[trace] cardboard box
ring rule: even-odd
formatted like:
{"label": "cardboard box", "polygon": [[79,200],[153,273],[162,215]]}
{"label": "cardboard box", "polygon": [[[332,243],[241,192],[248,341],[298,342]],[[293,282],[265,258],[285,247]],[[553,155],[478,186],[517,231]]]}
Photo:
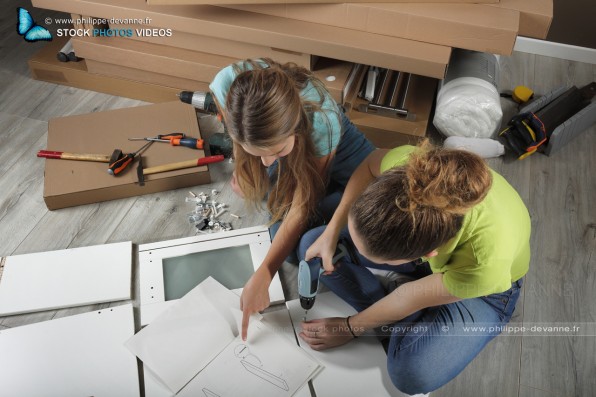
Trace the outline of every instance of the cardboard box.
{"label": "cardboard box", "polygon": [[239,41],[359,63],[372,64],[382,67],[439,78],[443,78],[448,64],[451,48],[432,44],[382,35],[253,13],[210,6],[149,6],[142,0],[130,0],[123,4],[117,0],[33,0],[33,6],[72,13],[97,16],[101,18],[136,19],[144,20],[148,18],[157,26],[169,27],[184,32]]}
{"label": "cardboard box", "polygon": [[33,79],[79,88],[156,103],[174,101],[178,100],[176,94],[180,91],[179,89],[109,76],[105,76],[88,72],[85,60],[77,62],[60,62],[56,59],[56,55],[68,39],[64,38],[55,38],[34,55],[28,62]]}
{"label": "cardboard box", "polygon": [[344,90],[346,83],[354,65],[353,63],[326,58],[323,57],[318,60],[313,73],[316,77],[324,83],[327,89],[335,101],[339,104],[344,103]]}
{"label": "cardboard box", "polygon": [[359,112],[357,108],[359,104],[366,104],[365,100],[358,98],[350,98],[351,103],[349,115],[350,120],[360,129],[375,146],[382,148],[392,148],[401,144],[412,143],[425,136],[431,115],[435,99],[438,80],[422,76],[412,75],[409,91],[405,104],[406,109],[416,114],[414,122],[399,118],[394,118],[371,113]]}
{"label": "cardboard box", "polygon": [[[264,46],[202,35],[200,35],[173,30],[171,37],[149,36],[140,36],[134,35],[128,39],[174,47],[224,56],[239,60],[254,58],[268,57],[280,63],[285,63],[292,62],[298,65],[312,70],[313,62],[316,57],[306,54]],[[136,29],[140,25],[120,24],[115,23],[110,25],[115,29]],[[152,28],[162,28],[153,24],[143,25]]]}
{"label": "cardboard box", "polygon": [[352,2],[365,3],[420,3],[496,3],[500,0],[146,0],[148,4],[155,5],[172,5],[205,4],[273,4],[296,3],[310,3],[314,4],[319,3],[348,3]]}
{"label": "cardboard box", "polygon": [[235,59],[216,55],[138,41],[130,40],[120,37],[82,37],[71,39],[78,57],[126,67],[202,82],[210,82],[221,69],[236,61]]}
{"label": "cardboard box", "polygon": [[150,72],[142,70],[86,59],[88,72],[91,73],[131,80],[152,84],[158,84],[162,86],[174,88],[180,91],[184,90],[189,91],[209,91],[209,83],[173,77],[169,75]]}
{"label": "cardboard box", "polygon": [[488,5],[485,7],[516,10],[520,12],[520,16],[518,34],[523,36],[540,39],[546,39],[553,17],[553,0],[500,0],[499,3]]}
{"label": "cardboard box", "polygon": [[223,7],[345,28],[448,46],[506,55],[512,54],[519,25],[519,11],[503,8],[489,8],[475,4],[438,4],[378,3],[374,4],[360,3],[348,3],[344,4],[262,4],[240,5],[220,5]]}
{"label": "cardboard box", "polygon": [[[48,142],[47,149],[75,153],[93,153],[110,155],[115,148],[119,148],[125,153],[133,152],[141,147],[146,141],[128,141],[128,137],[142,137],[181,131],[191,137],[200,138],[200,134],[195,109],[178,101],[159,104],[51,119],[48,124]],[[209,183],[210,177],[207,166],[172,171],[146,176],[145,187],[137,184],[136,162],[120,175],[112,176],[107,173],[108,163],[47,159],[45,168],[44,197],[47,207],[51,210],[146,194]],[[142,155],[144,168],[204,157],[204,151],[172,146],[166,143],[154,143]]]}

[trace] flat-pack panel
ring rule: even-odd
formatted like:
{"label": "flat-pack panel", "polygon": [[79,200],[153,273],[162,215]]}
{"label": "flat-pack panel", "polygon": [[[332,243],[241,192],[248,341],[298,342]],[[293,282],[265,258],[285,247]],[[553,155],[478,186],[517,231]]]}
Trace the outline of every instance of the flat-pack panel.
{"label": "flat-pack panel", "polygon": [[160,5],[173,5],[196,4],[274,4],[297,3],[310,3],[314,4],[319,3],[349,3],[353,2],[364,3],[385,3],[383,2],[399,3],[403,2],[410,3],[496,3],[500,0],[322,0],[241,0],[147,0],[147,4]]}
{"label": "flat-pack panel", "polygon": [[33,6],[68,12],[75,12],[100,18],[134,19],[143,20],[150,19],[153,25],[163,27],[174,27],[177,31],[243,42],[301,53],[327,57],[347,61],[372,65],[439,78],[443,78],[449,61],[451,48],[434,44],[313,23],[206,5],[192,5],[171,7],[147,5],[143,0],[132,0],[124,3],[117,0],[33,0]]}
{"label": "flat-pack panel", "polygon": [[132,397],[140,395],[138,374],[136,358],[123,345],[134,333],[134,322],[132,305],[125,305],[0,331],[0,396],[5,397],[19,396],[40,397],[123,396]]}
{"label": "flat-pack panel", "polygon": [[447,46],[508,55],[512,52],[519,26],[520,13],[516,10],[503,8],[495,9],[476,4],[455,4],[375,3],[358,2],[360,3],[328,4],[240,4],[219,6],[252,12],[362,31]]}
{"label": "flat-pack panel", "polygon": [[10,315],[129,299],[131,298],[132,242],[124,242],[111,244],[12,256],[6,258],[2,275],[0,279],[0,316]]}
{"label": "flat-pack panel", "polygon": [[55,37],[53,41],[48,43],[29,59],[28,63],[31,74],[34,79],[98,92],[140,100],[153,103],[169,102],[177,100],[178,89],[156,84],[156,82],[148,83],[123,78],[92,73],[88,71],[86,60],[82,60],[78,62],[61,62],[57,60],[56,55],[65,44],[68,38]]}
{"label": "flat-pack panel", "polygon": [[[143,325],[148,324],[157,316],[171,306],[173,302],[183,296],[208,277],[212,277],[227,288],[240,295],[244,285],[263,261],[271,245],[268,228],[261,226],[230,231],[141,245],[139,247],[140,298],[141,304],[141,321]],[[276,274],[271,283],[269,293],[272,304],[285,301],[279,274]]]}
{"label": "flat-pack panel", "polygon": [[84,37],[72,39],[73,45],[78,56],[88,59],[146,71],[196,81],[209,83],[221,69],[236,61],[232,58],[206,53],[128,39],[119,37]]}

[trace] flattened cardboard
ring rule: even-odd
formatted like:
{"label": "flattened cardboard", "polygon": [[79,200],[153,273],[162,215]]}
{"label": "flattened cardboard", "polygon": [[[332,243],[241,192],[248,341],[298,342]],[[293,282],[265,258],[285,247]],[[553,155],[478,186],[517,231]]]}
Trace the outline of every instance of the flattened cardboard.
{"label": "flattened cardboard", "polygon": [[130,0],[123,4],[117,0],[33,0],[33,6],[72,13],[80,13],[101,18],[148,18],[158,26],[175,27],[180,31],[239,41],[364,64],[371,64],[381,67],[443,79],[451,51],[450,47],[443,46],[365,32],[282,18],[211,6],[149,6],[142,0]]}
{"label": "flattened cardboard", "polygon": [[438,81],[427,77],[412,75],[409,92],[405,105],[406,108],[416,114],[416,119],[412,121],[396,118],[387,117],[372,113],[360,112],[356,110],[359,104],[367,102],[359,98],[351,99],[352,104],[349,116],[350,120],[358,127],[375,146],[382,148],[390,148],[408,143],[412,143],[425,136],[433,107]]}
{"label": "flattened cardboard", "polygon": [[174,88],[114,77],[88,73],[86,61],[82,60],[78,62],[59,62],[56,58],[56,54],[66,42],[68,38],[56,38],[48,43],[28,61],[29,68],[34,79],[89,90],[156,103],[174,101],[178,100],[176,95],[180,90]]}
{"label": "flattened cardboard", "polygon": [[[266,57],[270,58],[280,63],[292,62],[307,69],[311,69],[314,62],[310,54],[306,54],[264,46],[236,41],[183,32],[173,29],[172,36],[168,37],[152,36],[140,36],[134,35],[128,39],[146,42],[213,54],[229,57],[238,60]],[[135,29],[139,25],[113,24],[109,25],[114,29]],[[148,25],[142,25],[152,28],[163,28],[150,24]]]}
{"label": "flattened cardboard", "polygon": [[408,3],[496,3],[500,0],[146,0],[148,4],[155,5],[166,5],[211,4],[215,5],[224,4],[273,4],[296,3],[310,3],[314,4],[319,3],[349,3],[353,2],[364,3],[370,2],[371,3],[403,3],[401,2]]}
{"label": "flattened cardboard", "polygon": [[174,77],[169,75],[150,72],[143,70],[126,67],[87,59],[86,62],[89,73],[93,73],[108,76],[138,81],[151,84],[156,83],[160,85],[177,89],[179,91],[183,90],[194,91],[209,91],[209,83]]}
{"label": "flattened cardboard", "polygon": [[220,5],[223,7],[345,28],[448,46],[506,55],[512,54],[519,25],[519,11],[505,8],[494,9],[472,4],[454,4],[378,3],[374,4],[362,3],[347,3],[343,4],[261,4],[239,5]]}
{"label": "flattened cardboard", "polygon": [[84,37],[72,39],[73,46],[79,57],[116,65],[143,70],[185,79],[209,83],[221,69],[233,63],[235,59],[221,56],[139,41],[130,40],[118,37]]}
{"label": "flattened cardboard", "polygon": [[518,35],[540,39],[546,39],[553,17],[553,0],[500,0],[500,2],[495,4],[486,5],[487,7],[496,8],[516,10],[520,12],[519,27]]}
{"label": "flattened cardboard", "polygon": [[[110,155],[114,149],[119,148],[125,153],[133,152],[143,145],[145,141],[129,141],[128,137],[147,137],[176,132],[185,133],[188,137],[200,138],[200,134],[195,109],[191,106],[178,101],[159,104],[51,119],[48,125],[48,150],[62,151],[74,153],[94,153]],[[147,176],[144,187],[137,184],[136,162],[120,175],[114,176],[107,174],[107,163],[46,159],[43,197],[49,210],[134,196],[209,183],[210,175],[206,166],[166,172]],[[143,163],[145,168],[204,157],[204,151],[155,142],[143,154]]]}

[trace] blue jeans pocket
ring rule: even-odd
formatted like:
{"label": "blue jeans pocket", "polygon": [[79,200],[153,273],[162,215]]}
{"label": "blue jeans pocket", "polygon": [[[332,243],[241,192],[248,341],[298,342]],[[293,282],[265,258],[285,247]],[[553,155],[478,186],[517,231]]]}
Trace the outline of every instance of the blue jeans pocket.
{"label": "blue jeans pocket", "polygon": [[511,284],[511,288],[505,292],[488,295],[481,298],[481,299],[493,308],[498,315],[501,321],[509,321],[512,315],[519,297],[523,282],[521,279]]}

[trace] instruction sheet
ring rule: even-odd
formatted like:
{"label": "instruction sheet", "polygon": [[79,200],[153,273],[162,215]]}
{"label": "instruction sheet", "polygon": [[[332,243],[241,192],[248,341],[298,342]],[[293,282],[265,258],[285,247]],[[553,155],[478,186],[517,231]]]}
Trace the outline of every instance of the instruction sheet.
{"label": "instruction sheet", "polygon": [[239,297],[212,278],[208,278],[191,291],[127,342],[126,346],[143,361],[144,366],[171,391],[182,396],[208,395],[221,397],[243,395],[278,396],[291,396],[321,369],[319,363],[285,336],[279,334],[260,321],[260,316],[252,316],[246,343],[238,336],[242,314],[239,308]]}

